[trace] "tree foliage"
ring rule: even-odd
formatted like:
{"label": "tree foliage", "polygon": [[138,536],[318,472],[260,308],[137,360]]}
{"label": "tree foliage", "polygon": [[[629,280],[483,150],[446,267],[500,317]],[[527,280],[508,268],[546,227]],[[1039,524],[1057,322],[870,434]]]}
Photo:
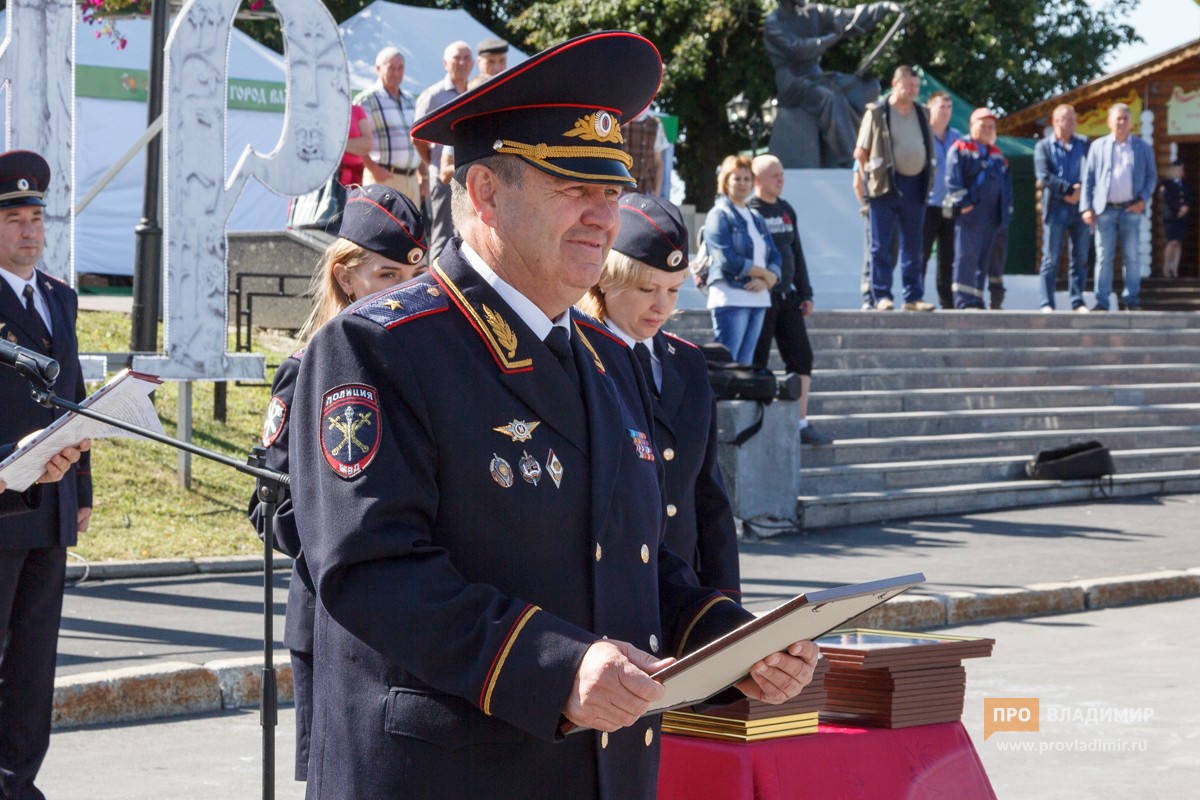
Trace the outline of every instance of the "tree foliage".
{"label": "tree foliage", "polygon": [[[533,3],[516,19],[514,26],[532,49],[540,49],[575,35],[602,29],[628,29],[645,36],[658,48],[664,59],[664,79],[657,103],[659,108],[680,118],[680,138],[676,150],[676,167],[688,189],[687,200],[706,208],[715,196],[715,169],[724,156],[745,146],[745,141],[731,132],[725,120],[724,103],[743,90],[756,106],[773,94],[773,74],[760,42],[764,5],[757,0],[547,0]],[[596,64],[596,80],[603,80],[604,64]]]}
{"label": "tree foliage", "polygon": [[[774,94],[773,72],[762,46],[762,22],[778,0],[405,0],[408,5],[462,9],[521,49],[533,52],[580,34],[605,29],[627,29],[643,34],[658,47],[666,67],[657,107],[680,118],[680,140],[676,148],[677,169],[687,186],[687,200],[705,209],[715,197],[715,169],[724,155],[748,147],[749,141],[731,132],[725,122],[724,103],[742,91],[756,107]],[[1000,112],[1012,112],[1099,76],[1114,49],[1140,39],[1125,21],[1140,0],[942,0],[901,0],[911,17],[872,68],[885,85],[893,67],[903,63],[920,65],[969,102],[991,105]],[[851,72],[883,38],[885,25],[866,38],[839,44],[824,58],[823,69]],[[240,28],[271,47],[283,49],[277,20],[238,22]],[[369,4],[372,0],[323,0],[339,24]],[[99,0],[113,7],[148,5],[148,0]],[[604,64],[596,64],[596,80],[604,80]]]}
{"label": "tree foliage", "polygon": [[[918,64],[965,99],[976,104],[988,104],[1003,115],[1075,87],[1102,74],[1106,61],[1118,46],[1140,40],[1133,28],[1123,21],[1136,7],[1140,0],[1109,0],[1103,5],[1083,0],[1009,0],[1001,4],[986,0],[900,0],[912,15],[902,30],[883,53],[874,70],[886,87],[891,69],[898,64]],[[871,38],[835,49],[823,66],[827,69],[852,70],[883,36],[879,31]]]}
{"label": "tree foliage", "polygon": [[[677,149],[677,169],[687,185],[687,200],[705,209],[715,193],[715,168],[724,155],[749,144],[729,131],[724,119],[724,102],[743,90],[756,106],[774,93],[773,71],[762,50],[762,20],[777,4],[771,0],[538,0],[514,17],[514,29],[531,48],[540,48],[589,31],[611,28],[632,29],[653,41],[663,55],[666,69],[658,107],[680,118],[681,141]],[[911,15],[902,32],[888,45],[872,69],[885,85],[892,69],[900,63],[920,64],[970,102],[991,103],[1000,111],[1013,111],[1101,75],[1107,56],[1119,45],[1139,40],[1132,28],[1123,22],[1139,0],[1109,0],[1103,6],[1084,0],[901,0]],[[826,55],[824,69],[851,72],[884,36],[883,26],[869,37],[841,44]],[[597,64],[599,80],[604,67]]]}

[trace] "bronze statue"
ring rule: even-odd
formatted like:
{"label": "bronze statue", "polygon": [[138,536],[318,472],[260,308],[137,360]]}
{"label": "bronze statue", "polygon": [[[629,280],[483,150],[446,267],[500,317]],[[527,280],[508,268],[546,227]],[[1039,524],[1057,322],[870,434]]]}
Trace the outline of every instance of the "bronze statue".
{"label": "bronze statue", "polygon": [[794,0],[781,0],[777,9],[767,17],[764,28],[764,41],[767,53],[775,69],[778,106],[778,114],[771,139],[770,152],[780,158],[786,168],[849,167],[865,105],[878,99],[881,84],[876,78],[865,76],[866,71],[883,47],[877,48],[854,75],[822,71],[820,61],[824,53],[842,41],[865,36],[890,14],[902,15],[887,37],[894,35],[904,18],[903,8],[892,2],[862,4],[852,8]]}

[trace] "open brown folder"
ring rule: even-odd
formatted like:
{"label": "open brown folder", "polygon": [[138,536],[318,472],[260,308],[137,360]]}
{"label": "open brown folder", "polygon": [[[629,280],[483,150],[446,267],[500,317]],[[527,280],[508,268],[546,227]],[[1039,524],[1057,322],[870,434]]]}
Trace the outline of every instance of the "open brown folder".
{"label": "open brown folder", "polygon": [[662,684],[667,691],[646,713],[651,714],[699,703],[747,677],[751,665],[772,653],[783,650],[794,642],[816,639],[861,614],[924,581],[924,574],[918,573],[869,582],[804,593],[697,650],[651,676]]}
{"label": "open brown folder", "polygon": [[[651,706],[644,716],[700,703],[745,678],[754,663],[799,641],[814,640],[839,627],[859,615],[923,582],[926,577],[921,573],[906,575],[801,594],[699,649],[652,675],[666,690],[664,697]],[[583,731],[567,721],[560,729],[564,733]]]}

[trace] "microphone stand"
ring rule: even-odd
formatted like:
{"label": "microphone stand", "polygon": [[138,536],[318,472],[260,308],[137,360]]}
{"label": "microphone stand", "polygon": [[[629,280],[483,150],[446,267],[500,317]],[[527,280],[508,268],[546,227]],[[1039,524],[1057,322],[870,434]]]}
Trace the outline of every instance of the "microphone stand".
{"label": "microphone stand", "polygon": [[276,674],[273,665],[273,520],[277,506],[283,499],[283,487],[290,484],[289,475],[262,466],[266,452],[256,447],[245,463],[224,455],[156,432],[66,400],[54,394],[53,385],[58,372],[55,368],[53,375],[32,371],[19,370],[29,379],[33,400],[48,408],[57,407],[113,426],[151,440],[227,466],[257,479],[256,497],[264,504],[263,567],[263,655],[264,663],[261,673],[260,700],[260,724],[262,728],[262,796],[264,800],[273,800],[275,785],[275,760],[274,743],[278,706]]}

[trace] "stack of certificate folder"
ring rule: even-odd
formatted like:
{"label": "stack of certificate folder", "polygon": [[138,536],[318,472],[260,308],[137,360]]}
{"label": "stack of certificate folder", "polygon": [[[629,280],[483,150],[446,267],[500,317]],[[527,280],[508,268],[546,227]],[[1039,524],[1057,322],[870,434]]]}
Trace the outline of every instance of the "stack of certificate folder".
{"label": "stack of certificate folder", "polygon": [[825,701],[825,678],[830,665],[822,658],[815,669],[812,681],[795,698],[777,706],[745,698],[728,705],[706,709],[702,714],[684,710],[668,711],[663,714],[662,729],[666,732],[728,741],[751,742],[817,732],[818,717]]}
{"label": "stack of certificate folder", "polygon": [[900,728],[940,722],[958,721],[961,717],[965,692],[965,670],[962,659],[991,656],[994,640],[923,633],[910,633],[863,629],[833,631],[817,640],[823,659],[830,664],[824,682],[826,698],[820,717],[822,723],[868,727]]}

